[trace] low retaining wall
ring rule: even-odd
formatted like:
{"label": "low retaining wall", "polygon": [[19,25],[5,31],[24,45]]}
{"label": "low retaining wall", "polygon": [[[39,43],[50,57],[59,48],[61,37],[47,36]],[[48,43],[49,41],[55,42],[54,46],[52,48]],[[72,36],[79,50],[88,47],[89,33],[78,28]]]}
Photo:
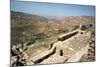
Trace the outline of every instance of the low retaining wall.
{"label": "low retaining wall", "polygon": [[56,53],[56,47],[55,47],[52,52],[45,56],[39,59],[34,62],[36,64],[41,62],[46,59],[52,55]]}
{"label": "low retaining wall", "polygon": [[75,31],[73,32],[72,32],[68,34],[58,38],[58,41],[63,41],[77,34],[78,32],[79,31]]}

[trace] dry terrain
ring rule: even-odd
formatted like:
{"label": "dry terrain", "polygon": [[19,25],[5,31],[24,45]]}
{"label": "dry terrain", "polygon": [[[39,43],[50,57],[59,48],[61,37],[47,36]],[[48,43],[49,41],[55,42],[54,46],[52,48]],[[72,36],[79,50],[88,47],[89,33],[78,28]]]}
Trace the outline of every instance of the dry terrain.
{"label": "dry terrain", "polygon": [[[42,16],[32,15],[24,13],[18,12],[16,12],[12,11],[11,14],[11,66],[22,66],[26,65],[41,64],[46,64],[63,63],[75,62],[90,61],[95,61],[95,20],[94,16],[77,16],[63,17],[56,19],[52,19],[46,18]],[[84,25],[83,26],[81,29],[80,25]]]}

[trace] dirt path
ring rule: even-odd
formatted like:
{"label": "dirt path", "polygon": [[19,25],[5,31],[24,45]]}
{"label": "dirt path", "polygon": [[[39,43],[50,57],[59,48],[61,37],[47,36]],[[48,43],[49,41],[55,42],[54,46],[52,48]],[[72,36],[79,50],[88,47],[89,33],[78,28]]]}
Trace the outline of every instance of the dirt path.
{"label": "dirt path", "polygon": [[89,48],[88,44],[87,46],[83,48],[70,58],[69,58],[67,62],[64,63],[71,62],[76,62],[80,61],[81,57],[86,53],[88,48]]}

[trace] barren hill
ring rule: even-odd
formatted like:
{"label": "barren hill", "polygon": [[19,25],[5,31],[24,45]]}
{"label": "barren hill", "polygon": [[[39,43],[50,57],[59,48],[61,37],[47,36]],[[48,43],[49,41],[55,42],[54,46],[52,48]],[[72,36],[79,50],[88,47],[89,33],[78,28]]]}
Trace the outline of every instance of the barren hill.
{"label": "barren hill", "polygon": [[[78,25],[83,24],[93,23],[95,22],[94,19],[95,21],[94,17],[88,16],[78,16],[64,17],[60,19],[53,20],[53,19],[46,18],[42,16],[33,15],[20,12],[17,12],[11,11],[11,27],[12,33],[11,31],[12,36],[11,34],[12,39],[11,39],[13,43],[13,44],[20,43],[22,40],[22,36],[23,36],[25,37],[25,41],[29,41],[31,37],[34,41],[34,36],[33,38],[30,36],[35,35],[41,34],[44,36],[42,37],[50,36],[54,35],[55,33],[55,35],[59,33],[67,32],[73,30],[75,26],[80,26]],[[25,32],[25,35],[21,34],[24,32]]]}

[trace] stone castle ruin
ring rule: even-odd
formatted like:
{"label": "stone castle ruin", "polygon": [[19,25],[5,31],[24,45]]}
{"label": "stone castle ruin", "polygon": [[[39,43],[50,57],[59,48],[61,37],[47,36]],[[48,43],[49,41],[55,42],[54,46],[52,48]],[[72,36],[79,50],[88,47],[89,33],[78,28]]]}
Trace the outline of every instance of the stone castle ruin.
{"label": "stone castle ruin", "polygon": [[[90,43],[91,33],[90,29],[89,31],[84,30],[88,28],[88,26],[83,25],[85,26],[80,25],[80,29],[75,30],[66,34],[60,35],[59,36],[57,40],[53,43],[51,43],[48,49],[49,50],[44,51],[41,53],[35,56],[31,57],[28,56],[26,52],[25,54],[25,50],[29,49],[27,47],[23,49],[20,47],[21,48],[13,46],[12,50],[11,48],[11,54],[12,52],[11,57],[12,55],[11,60],[11,65],[14,66],[14,65],[17,66],[15,65],[20,66],[26,65],[41,64],[52,64],[61,63],[76,62],[80,61],[80,60],[85,54],[89,54],[88,51],[90,47]],[[91,25],[90,23],[90,27],[93,27],[92,23]]]}

